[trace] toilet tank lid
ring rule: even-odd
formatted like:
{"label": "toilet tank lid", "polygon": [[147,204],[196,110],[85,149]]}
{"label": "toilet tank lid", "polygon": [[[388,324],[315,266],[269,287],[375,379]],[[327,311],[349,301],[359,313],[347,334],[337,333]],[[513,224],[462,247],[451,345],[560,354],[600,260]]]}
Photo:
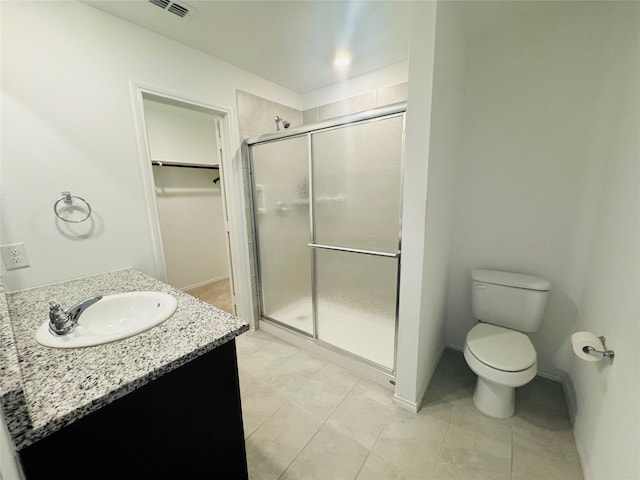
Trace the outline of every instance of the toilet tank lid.
{"label": "toilet tank lid", "polygon": [[532,290],[545,291],[549,291],[551,285],[549,280],[543,278],[530,275],[492,270],[478,269],[474,269],[471,273],[472,280],[479,282],[512,287]]}

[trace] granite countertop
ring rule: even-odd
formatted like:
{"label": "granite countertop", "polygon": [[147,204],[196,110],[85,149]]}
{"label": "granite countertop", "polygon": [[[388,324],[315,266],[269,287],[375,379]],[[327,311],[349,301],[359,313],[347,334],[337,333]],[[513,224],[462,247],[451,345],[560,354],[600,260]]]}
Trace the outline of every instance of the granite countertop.
{"label": "granite countertop", "polygon": [[[233,315],[213,307],[136,270],[129,269],[16,292],[0,296],[0,340],[3,346],[0,359],[0,396],[7,426],[18,451],[25,447],[174,369],[232,339],[249,329],[248,324]],[[177,310],[171,317],[159,325],[130,338],[92,347],[63,349],[45,347],[36,342],[34,335],[36,330],[48,317],[48,301],[55,300],[66,308],[92,296],[120,293],[131,291],[158,291],[172,294],[178,301]]]}

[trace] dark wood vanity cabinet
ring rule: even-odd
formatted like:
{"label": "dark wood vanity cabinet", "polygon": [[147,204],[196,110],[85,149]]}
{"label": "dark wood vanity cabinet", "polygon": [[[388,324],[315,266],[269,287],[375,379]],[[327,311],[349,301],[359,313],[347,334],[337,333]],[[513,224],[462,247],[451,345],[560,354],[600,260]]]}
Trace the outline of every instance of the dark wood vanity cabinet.
{"label": "dark wood vanity cabinet", "polygon": [[27,480],[51,479],[55,478],[91,480],[98,479],[226,479],[248,479],[235,346],[236,341],[232,340],[166,374],[33,444],[23,449],[19,453]]}

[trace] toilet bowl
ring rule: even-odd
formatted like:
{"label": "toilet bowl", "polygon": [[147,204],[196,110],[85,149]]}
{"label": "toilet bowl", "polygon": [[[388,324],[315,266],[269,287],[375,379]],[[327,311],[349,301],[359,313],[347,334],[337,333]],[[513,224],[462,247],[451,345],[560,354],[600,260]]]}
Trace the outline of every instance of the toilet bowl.
{"label": "toilet bowl", "polygon": [[514,414],[515,406],[515,388],[525,385],[533,379],[537,372],[537,357],[536,352],[528,337],[522,333],[489,324],[479,324],[467,333],[464,351],[465,360],[471,369],[478,377],[473,397],[473,401],[476,408],[487,415],[499,418],[507,418]]}
{"label": "toilet bowl", "polygon": [[551,282],[543,278],[516,273],[490,270],[473,270],[471,274],[472,280],[472,310],[473,318],[480,322],[469,331],[465,339],[464,356],[467,363],[478,378],[473,398],[476,408],[489,416],[503,418],[510,417],[515,412],[515,389],[531,381],[537,373],[537,356],[536,351],[528,336],[524,332],[535,332],[541,323]]}

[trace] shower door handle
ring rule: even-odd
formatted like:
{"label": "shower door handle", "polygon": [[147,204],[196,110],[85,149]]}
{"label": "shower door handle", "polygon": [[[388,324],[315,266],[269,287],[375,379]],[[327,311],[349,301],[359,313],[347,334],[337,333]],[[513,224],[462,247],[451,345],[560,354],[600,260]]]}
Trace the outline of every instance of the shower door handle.
{"label": "shower door handle", "polygon": [[387,257],[392,258],[400,258],[400,252],[387,252],[375,251],[360,249],[349,248],[327,245],[311,243],[308,243],[308,247],[338,251],[363,254],[370,255]]}

